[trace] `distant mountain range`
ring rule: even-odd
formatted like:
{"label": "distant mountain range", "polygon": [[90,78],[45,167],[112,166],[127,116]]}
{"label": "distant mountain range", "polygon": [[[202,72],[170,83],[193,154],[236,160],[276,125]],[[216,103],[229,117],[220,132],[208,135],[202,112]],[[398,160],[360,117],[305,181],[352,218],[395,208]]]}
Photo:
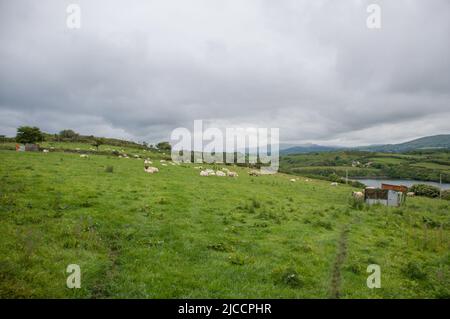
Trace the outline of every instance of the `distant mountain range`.
{"label": "distant mountain range", "polygon": [[288,144],[280,144],[280,154],[284,155],[291,154],[334,151],[343,150],[357,150],[377,152],[402,152],[423,149],[435,149],[439,148],[446,149],[450,149],[450,134],[443,134],[441,135],[429,136],[416,139],[407,142],[396,144],[372,145],[349,148],[336,146],[324,146],[313,144],[296,145]]}
{"label": "distant mountain range", "polygon": [[325,146],[314,144],[304,144],[293,146],[291,146],[287,147],[286,144],[280,144],[279,148],[280,150],[280,154],[294,154],[303,153],[324,152],[333,151],[337,150],[344,149],[343,147],[335,146]]}

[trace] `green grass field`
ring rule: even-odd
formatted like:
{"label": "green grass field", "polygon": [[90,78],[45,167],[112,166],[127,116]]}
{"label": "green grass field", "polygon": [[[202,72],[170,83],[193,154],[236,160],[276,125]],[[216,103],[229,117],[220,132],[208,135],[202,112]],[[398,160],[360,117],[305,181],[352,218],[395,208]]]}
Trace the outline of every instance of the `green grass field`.
{"label": "green grass field", "polygon": [[[211,176],[202,178],[192,164],[161,166],[158,160],[153,164],[161,169],[159,173],[151,175],[143,172],[143,159],[125,159],[114,156],[92,155],[88,158],[80,158],[79,154],[53,152],[47,153],[24,153],[2,150],[0,156],[0,298],[188,298],[450,298],[449,201],[409,197],[405,206],[398,208],[375,206],[358,209],[348,204],[352,188],[343,184],[333,188],[329,182],[317,180],[290,182],[291,175],[249,177],[246,168],[231,168],[240,174],[237,178]],[[77,263],[82,268],[81,289],[66,288],[66,266]],[[380,264],[382,285],[381,289],[369,289],[366,285],[368,264]],[[159,158],[160,154],[149,154],[150,159]],[[107,166],[113,166],[113,172],[107,172]]]}

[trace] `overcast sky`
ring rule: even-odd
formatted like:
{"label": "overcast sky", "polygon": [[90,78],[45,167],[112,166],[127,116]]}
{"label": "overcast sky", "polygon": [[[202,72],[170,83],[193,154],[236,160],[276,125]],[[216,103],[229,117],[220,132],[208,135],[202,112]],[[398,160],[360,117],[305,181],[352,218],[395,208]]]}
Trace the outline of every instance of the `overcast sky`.
{"label": "overcast sky", "polygon": [[[194,119],[203,119],[212,127],[279,127],[282,142],[332,144],[348,146],[399,142],[423,136],[450,132],[450,0],[359,0],[308,0],[255,1],[251,0],[142,0],[126,1],[72,0],[10,1],[0,0],[0,134],[14,135],[18,125],[36,125],[48,133],[70,128],[80,133],[152,142],[168,139],[172,130],[178,127],[192,128]],[[367,5],[377,2],[381,7],[381,29],[367,29]],[[81,10],[81,29],[68,29],[66,8],[71,3],[79,3]]]}

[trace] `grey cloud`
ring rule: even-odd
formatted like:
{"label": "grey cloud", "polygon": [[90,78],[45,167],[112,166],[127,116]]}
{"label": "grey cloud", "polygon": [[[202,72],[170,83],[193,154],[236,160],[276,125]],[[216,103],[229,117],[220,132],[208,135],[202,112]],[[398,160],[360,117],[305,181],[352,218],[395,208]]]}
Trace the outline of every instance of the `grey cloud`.
{"label": "grey cloud", "polygon": [[[449,58],[450,4],[447,0],[413,1],[377,1],[382,7],[382,30],[366,29],[366,7],[371,1],[246,1],[135,1],[131,4],[115,1],[79,1],[82,11],[82,29],[69,31],[65,26],[66,7],[71,1],[39,1],[0,2],[0,134],[13,134],[17,125],[32,124],[53,132],[67,128],[74,128],[82,133],[151,141],[167,139],[175,127],[191,127],[194,119],[204,119],[221,126],[251,125],[261,127],[279,127],[284,142],[315,142],[349,144],[390,143],[409,137],[450,132],[450,65]],[[418,130],[410,130],[412,125],[422,127]]]}

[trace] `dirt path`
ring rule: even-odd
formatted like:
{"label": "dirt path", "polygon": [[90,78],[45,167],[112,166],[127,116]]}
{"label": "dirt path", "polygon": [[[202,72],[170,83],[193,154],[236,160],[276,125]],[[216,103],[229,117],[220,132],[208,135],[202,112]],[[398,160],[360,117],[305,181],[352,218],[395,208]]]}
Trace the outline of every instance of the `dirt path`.
{"label": "dirt path", "polygon": [[341,273],[342,264],[345,260],[347,253],[347,244],[348,234],[350,230],[350,223],[344,227],[342,231],[338,242],[336,258],[332,269],[332,273],[330,294],[330,298],[337,299],[341,298],[340,297]]}

